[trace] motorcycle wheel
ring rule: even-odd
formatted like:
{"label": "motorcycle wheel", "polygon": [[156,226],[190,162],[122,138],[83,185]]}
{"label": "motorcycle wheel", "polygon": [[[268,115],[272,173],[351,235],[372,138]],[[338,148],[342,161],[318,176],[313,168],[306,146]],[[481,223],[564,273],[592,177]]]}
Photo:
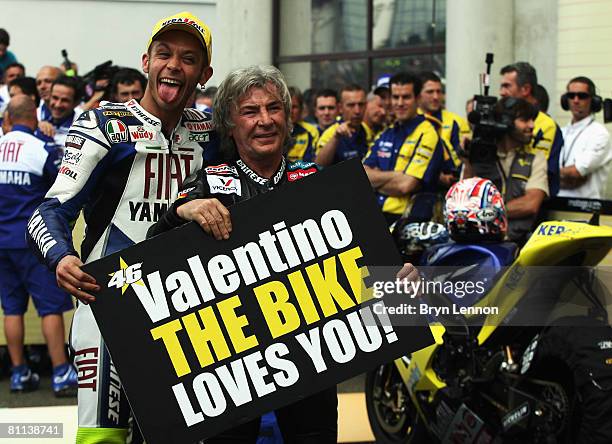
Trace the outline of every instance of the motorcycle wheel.
{"label": "motorcycle wheel", "polygon": [[387,444],[396,443],[408,444],[425,443],[429,442],[427,431],[415,407],[412,402],[407,389],[395,365],[391,362],[381,365],[366,375],[366,403],[369,421],[377,443]]}
{"label": "motorcycle wheel", "polygon": [[610,397],[610,389],[612,381],[612,366],[605,363],[610,354],[598,348],[597,343],[603,341],[612,341],[612,329],[606,324],[595,325],[592,320],[574,319],[575,326],[554,326],[545,331],[539,340],[535,357],[531,372],[537,377],[556,382],[563,388],[563,393],[547,393],[552,396],[547,400],[557,405],[565,404],[568,408],[565,412],[554,412],[560,420],[554,433],[556,442],[566,444],[602,444],[612,442],[612,401]]}

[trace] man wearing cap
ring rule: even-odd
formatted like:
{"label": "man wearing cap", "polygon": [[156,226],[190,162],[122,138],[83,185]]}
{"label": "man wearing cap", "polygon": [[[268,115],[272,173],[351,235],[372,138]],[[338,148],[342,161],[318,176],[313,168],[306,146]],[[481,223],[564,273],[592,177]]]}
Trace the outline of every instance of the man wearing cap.
{"label": "man wearing cap", "polygon": [[[148,228],[157,221],[177,195],[182,183],[193,178],[205,159],[213,159],[216,152],[216,139],[210,115],[185,107],[197,84],[204,84],[211,76],[211,35],[207,26],[191,13],[183,12],[159,21],[154,27],[142,61],[142,69],[148,76],[147,88],[141,101],[131,100],[122,104],[105,102],[99,107],[83,114],[72,125],[65,142],[65,152],[57,179],[43,202],[34,213],[28,224],[28,240],[31,247],[55,274],[59,285],[80,300],[74,316],[70,341],[79,378],[79,427],[77,433],[77,443],[123,443],[128,433],[129,409],[116,372],[105,347],[88,303],[95,300],[94,293],[100,289],[93,277],[81,271],[82,263],[92,261],[144,240]],[[87,227],[80,258],[73,245],[70,228],[82,208]]]}

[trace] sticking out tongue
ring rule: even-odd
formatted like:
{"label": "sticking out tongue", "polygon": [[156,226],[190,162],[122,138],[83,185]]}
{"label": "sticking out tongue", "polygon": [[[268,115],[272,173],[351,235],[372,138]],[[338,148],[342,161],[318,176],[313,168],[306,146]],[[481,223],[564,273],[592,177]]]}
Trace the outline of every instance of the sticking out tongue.
{"label": "sticking out tongue", "polygon": [[160,83],[158,87],[158,93],[160,98],[165,102],[169,103],[174,101],[177,99],[180,89],[179,85],[172,85],[165,83]]}

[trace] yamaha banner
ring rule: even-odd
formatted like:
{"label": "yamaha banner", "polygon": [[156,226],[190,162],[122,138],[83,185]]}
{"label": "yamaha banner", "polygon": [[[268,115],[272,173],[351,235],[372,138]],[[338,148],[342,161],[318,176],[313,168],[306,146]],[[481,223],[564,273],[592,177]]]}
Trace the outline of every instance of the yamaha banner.
{"label": "yamaha banner", "polygon": [[426,323],[406,328],[395,328],[383,311],[372,307],[385,303],[373,293],[373,266],[394,266],[398,271],[402,263],[360,161],[354,160],[340,164],[230,208],[233,230],[229,240],[216,241],[193,222],[84,266],[84,270],[94,276],[102,287],[92,308],[134,414],[149,444],[196,442],[329,387],[434,342]]}

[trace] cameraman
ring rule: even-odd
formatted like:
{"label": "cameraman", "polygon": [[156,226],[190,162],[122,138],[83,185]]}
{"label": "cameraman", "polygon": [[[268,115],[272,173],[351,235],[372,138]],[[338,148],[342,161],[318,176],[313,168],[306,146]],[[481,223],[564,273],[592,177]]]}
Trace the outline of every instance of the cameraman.
{"label": "cameraman", "polygon": [[96,66],[91,72],[84,75],[83,80],[85,83],[85,93],[87,100],[81,107],[82,112],[98,107],[102,101],[111,101],[111,92],[110,88],[111,82],[115,74],[120,69],[116,66],[112,65],[112,61],[108,61]]}
{"label": "cameraman", "polygon": [[507,126],[507,130],[498,136],[496,141],[497,151],[497,160],[493,162],[478,162],[472,163],[466,158],[464,162],[464,178],[478,176],[492,180],[503,196],[509,223],[507,235],[508,239],[521,245],[526,241],[528,234],[532,228],[544,200],[549,193],[546,158],[543,152],[529,153],[524,146],[531,140],[534,128],[534,121],[538,113],[537,108],[526,100],[509,97],[505,97],[496,104],[494,111],[494,117],[496,121]]}
{"label": "cameraman", "polygon": [[[534,121],[534,129],[532,138],[525,147],[530,153],[543,152],[548,162],[548,175],[550,196],[555,196],[559,189],[559,160],[563,139],[560,128],[552,118],[544,112],[539,111]],[[534,67],[526,62],[518,62],[503,67],[500,72],[502,76],[499,94],[503,97],[511,97],[524,99],[533,105],[537,106],[536,90],[538,85],[537,73]]]}
{"label": "cameraman", "polygon": [[566,143],[561,151],[560,164],[561,189],[558,196],[603,199],[612,157],[609,140],[610,136],[606,128],[601,123],[596,122],[593,114],[601,110],[602,100],[596,93],[594,84],[589,78],[581,76],[571,79],[567,86],[567,91],[561,98],[562,109],[571,111],[572,117],[571,123],[562,128],[564,139]]}

